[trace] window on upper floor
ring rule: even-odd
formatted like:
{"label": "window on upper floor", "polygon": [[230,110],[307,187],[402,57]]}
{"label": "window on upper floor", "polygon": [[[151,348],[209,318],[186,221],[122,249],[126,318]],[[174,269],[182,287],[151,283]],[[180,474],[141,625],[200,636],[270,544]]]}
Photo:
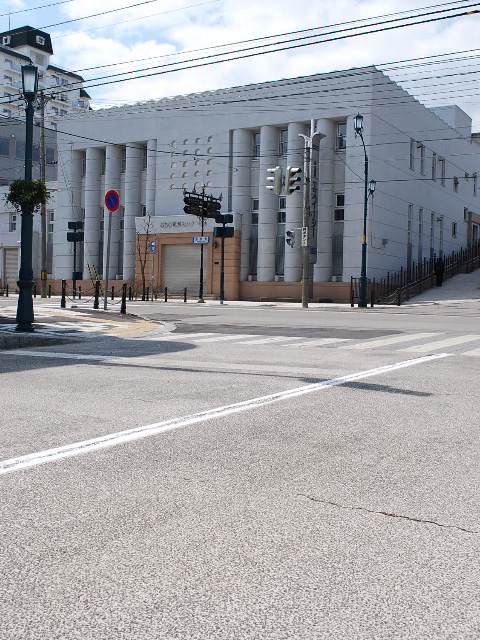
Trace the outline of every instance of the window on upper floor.
{"label": "window on upper floor", "polygon": [[3,156],[9,156],[9,149],[10,139],[6,137],[0,137],[0,155]]}
{"label": "window on upper floor", "polygon": [[345,198],[344,193],[336,193],[335,196],[334,219],[335,222],[339,222],[344,221],[344,208]]}
{"label": "window on upper floor", "polygon": [[477,196],[477,188],[478,176],[476,172],[473,175],[473,195],[476,196]]}
{"label": "window on upper floor", "polygon": [[410,138],[409,157],[409,168],[413,170],[415,169],[415,150],[416,144],[414,140]]}
{"label": "window on upper floor", "polygon": [[126,169],[126,147],[122,147],[121,150],[121,173],[125,173]]}
{"label": "window on upper floor", "polygon": [[456,175],[453,180],[453,188],[454,192],[458,192],[459,183],[459,179]]}
{"label": "window on upper floor", "polygon": [[280,131],[280,136],[279,155],[282,156],[286,156],[288,152],[288,131],[289,130],[285,129]]}
{"label": "window on upper floor", "polygon": [[417,147],[420,151],[420,173],[425,176],[425,146],[421,143],[417,143]]}
{"label": "window on upper floor", "polygon": [[435,152],[433,152],[432,157],[432,180],[435,181],[436,181],[436,177],[437,161],[437,156]]}
{"label": "window on upper floor", "polygon": [[337,151],[346,149],[347,126],[347,122],[342,122],[337,124],[336,137],[336,149]]}
{"label": "window on upper floor", "polygon": [[452,237],[455,238],[456,238],[457,234],[457,224],[456,222],[452,222]]}
{"label": "window on upper floor", "polygon": [[259,158],[260,156],[260,132],[253,132],[253,143],[252,154],[253,158]]}
{"label": "window on upper floor", "polygon": [[17,227],[17,212],[11,212],[9,215],[9,231],[12,232],[16,231]]}
{"label": "window on upper floor", "polygon": [[39,35],[36,35],[36,43],[41,45],[45,45],[45,38]]}
{"label": "window on upper floor", "polygon": [[148,157],[148,147],[146,146],[145,145],[142,149],[142,166],[143,170],[147,169]]}
{"label": "window on upper floor", "polygon": [[440,175],[440,180],[442,185],[444,186],[445,184],[446,170],[446,166],[445,159],[441,157],[438,158],[438,159]]}

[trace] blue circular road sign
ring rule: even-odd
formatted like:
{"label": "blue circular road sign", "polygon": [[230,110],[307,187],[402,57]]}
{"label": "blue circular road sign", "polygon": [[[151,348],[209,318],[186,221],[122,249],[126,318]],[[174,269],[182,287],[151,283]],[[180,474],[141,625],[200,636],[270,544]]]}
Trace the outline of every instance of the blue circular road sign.
{"label": "blue circular road sign", "polygon": [[118,193],[114,190],[109,190],[105,196],[105,204],[107,208],[110,212],[115,212],[119,209],[120,203],[120,198]]}

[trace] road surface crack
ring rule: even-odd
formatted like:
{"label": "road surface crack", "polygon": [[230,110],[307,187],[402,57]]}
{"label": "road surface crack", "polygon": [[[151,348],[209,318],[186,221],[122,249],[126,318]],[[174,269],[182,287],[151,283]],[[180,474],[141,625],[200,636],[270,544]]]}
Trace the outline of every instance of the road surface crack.
{"label": "road surface crack", "polygon": [[304,494],[297,494],[312,501],[336,507],[340,509],[355,511],[361,511],[367,513],[406,520],[413,522],[425,524],[431,524],[439,527],[455,529],[466,533],[479,534],[480,532],[475,530],[471,530],[460,526],[441,523],[431,520],[425,519],[383,511],[372,510],[365,507],[359,507],[344,505],[342,505],[333,501],[325,500]]}

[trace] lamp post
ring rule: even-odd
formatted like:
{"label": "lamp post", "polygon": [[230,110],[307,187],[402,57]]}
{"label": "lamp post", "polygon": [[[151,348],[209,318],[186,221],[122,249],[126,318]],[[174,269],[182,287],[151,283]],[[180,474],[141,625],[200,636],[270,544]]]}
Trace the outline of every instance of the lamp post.
{"label": "lamp post", "polygon": [[[30,332],[34,331],[33,323],[34,319],[32,290],[34,285],[32,260],[33,242],[33,207],[29,204],[21,204],[21,249],[19,278],[17,282],[19,293],[16,319],[17,323],[16,331]],[[38,68],[32,64],[22,66],[22,83],[23,93],[26,103],[26,130],[25,153],[25,181],[32,181],[33,126],[34,109],[33,104],[37,92],[38,80]]]}
{"label": "lamp post", "polygon": [[367,281],[366,268],[367,246],[366,242],[367,222],[368,181],[368,159],[363,134],[363,116],[358,113],[354,118],[354,123],[355,137],[360,136],[363,146],[365,159],[364,164],[365,177],[364,182],[364,213],[363,228],[362,251],[362,256],[360,280],[358,307],[367,308]]}

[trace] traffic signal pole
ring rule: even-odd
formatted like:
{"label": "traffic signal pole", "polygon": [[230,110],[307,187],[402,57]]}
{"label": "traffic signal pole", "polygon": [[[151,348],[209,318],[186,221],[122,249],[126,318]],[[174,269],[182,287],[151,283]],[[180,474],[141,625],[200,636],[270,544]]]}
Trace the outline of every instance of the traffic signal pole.
{"label": "traffic signal pole", "polygon": [[[204,303],[203,292],[203,276],[204,254],[204,246],[202,242],[200,249],[200,272],[199,295],[198,303]],[[203,238],[204,232],[204,220],[205,198],[205,188],[206,187],[202,186],[202,190],[201,221],[201,234]]]}

